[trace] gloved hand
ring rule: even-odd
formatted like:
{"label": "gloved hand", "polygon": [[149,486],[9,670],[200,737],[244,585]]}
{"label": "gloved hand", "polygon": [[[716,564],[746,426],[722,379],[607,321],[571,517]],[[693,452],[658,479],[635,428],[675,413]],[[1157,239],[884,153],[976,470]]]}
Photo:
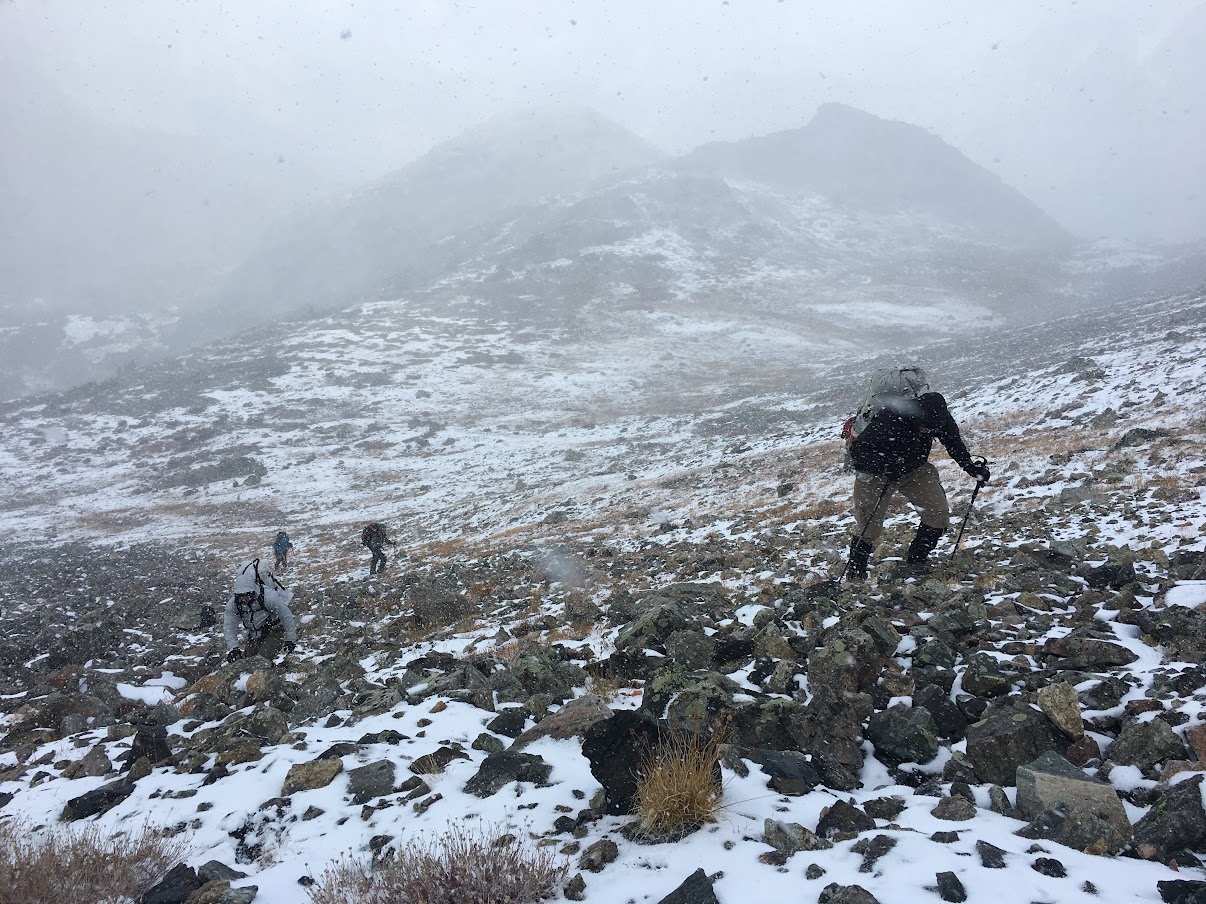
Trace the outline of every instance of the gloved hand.
{"label": "gloved hand", "polygon": [[282,645],[282,651],[284,655],[288,655],[293,653],[296,647],[296,643],[289,641],[285,641]]}
{"label": "gloved hand", "polygon": [[226,662],[231,663],[243,657],[243,652],[240,648],[236,647],[227,652]]}
{"label": "gloved hand", "polygon": [[987,483],[990,479],[990,472],[985,461],[981,460],[979,461],[974,461],[964,468],[965,472],[982,483]]}

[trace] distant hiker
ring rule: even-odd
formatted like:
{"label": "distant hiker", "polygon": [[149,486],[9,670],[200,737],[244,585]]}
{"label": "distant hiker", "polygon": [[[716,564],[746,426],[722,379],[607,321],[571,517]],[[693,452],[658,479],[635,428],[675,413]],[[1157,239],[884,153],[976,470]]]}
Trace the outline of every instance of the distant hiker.
{"label": "distant hiker", "polygon": [[232,594],[226,605],[224,616],[224,630],[228,662],[232,662],[244,656],[244,650],[239,645],[240,625],[247,633],[246,653],[253,656],[262,653],[271,657],[281,648],[287,653],[293,652],[297,640],[296,622],[289,606],[293,595],[269,572],[260,572],[259,560],[255,559],[245,565],[236,575]]}
{"label": "distant hiker", "polygon": [[279,531],[277,534],[273,544],[273,549],[275,557],[275,563],[274,568],[279,571],[287,570],[287,561],[289,550],[293,549],[293,545],[289,539],[288,534],[284,531]]}
{"label": "distant hiker", "polygon": [[372,558],[370,566],[370,575],[385,571],[387,560],[383,550],[384,545],[396,545],[395,541],[388,538],[385,526],[377,522],[372,522],[364,527],[361,534],[361,544],[368,548],[372,554]]}
{"label": "distant hiker", "polygon": [[920,513],[921,523],[907,553],[907,570],[916,573],[924,571],[929,556],[950,524],[949,504],[936,467],[928,461],[934,439],[938,439],[963,470],[983,483],[988,481],[991,475],[984,460],[972,460],[942,394],[930,391],[926,372],[915,365],[879,372],[871,381],[871,390],[856,416],[849,419],[843,427],[850,460],[856,472],[853,495],[855,520],[845,576],[858,580],[865,580],[870,556],[898,492]]}

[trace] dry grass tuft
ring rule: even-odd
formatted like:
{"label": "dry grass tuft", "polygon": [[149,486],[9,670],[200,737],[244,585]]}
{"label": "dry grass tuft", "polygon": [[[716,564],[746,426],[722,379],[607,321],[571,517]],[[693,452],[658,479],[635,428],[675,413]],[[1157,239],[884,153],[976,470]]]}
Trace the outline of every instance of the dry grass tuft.
{"label": "dry grass tuft", "polygon": [[365,858],[344,858],[328,867],[308,891],[314,904],[400,904],[407,901],[428,904],[527,904],[556,897],[568,870],[567,864],[559,864],[550,849],[537,849],[526,841],[509,835],[493,838],[490,829],[457,827],[426,843],[410,844],[375,865]]}
{"label": "dry grass tuft", "polygon": [[724,728],[717,728],[708,734],[701,730],[668,732],[656,747],[646,751],[639,772],[634,811],[638,817],[640,830],[653,834],[670,834],[694,829],[706,823],[715,821],[717,813],[722,809],[723,791],[718,768],[719,750],[725,739]]}
{"label": "dry grass tuft", "polygon": [[0,904],[95,904],[101,902],[133,900],[157,882],[186,855],[187,846],[181,839],[167,837],[148,825],[132,832],[108,835],[94,825],[81,829],[36,829],[24,821],[9,820],[0,822]]}

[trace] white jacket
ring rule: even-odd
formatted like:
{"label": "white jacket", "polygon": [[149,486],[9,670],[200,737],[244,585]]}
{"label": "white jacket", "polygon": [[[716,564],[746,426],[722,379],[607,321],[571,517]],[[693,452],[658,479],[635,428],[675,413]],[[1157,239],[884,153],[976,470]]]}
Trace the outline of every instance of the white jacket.
{"label": "white jacket", "polygon": [[229,597],[224,614],[224,630],[226,646],[229,651],[239,646],[239,631],[240,621],[249,634],[260,628],[274,616],[281,624],[285,640],[295,643],[297,638],[296,621],[289,607],[293,596],[292,591],[269,586],[264,589],[263,607],[253,601],[250,608],[245,607],[241,617],[234,593]]}

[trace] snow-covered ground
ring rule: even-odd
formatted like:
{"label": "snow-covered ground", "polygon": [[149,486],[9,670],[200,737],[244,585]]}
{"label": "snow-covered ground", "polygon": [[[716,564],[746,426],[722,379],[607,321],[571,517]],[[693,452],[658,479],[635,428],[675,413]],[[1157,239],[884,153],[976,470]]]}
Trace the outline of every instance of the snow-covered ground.
{"label": "snow-covered ground", "polygon": [[[206,548],[235,562],[285,526],[297,543],[294,575],[303,617],[301,660],[314,665],[329,657],[341,632],[374,637],[377,651],[360,660],[365,685],[388,687],[407,661],[427,652],[488,653],[502,649],[516,616],[492,615],[464,629],[403,645],[371,613],[317,633],[328,616],[304,602],[322,587],[359,585],[366,569],[354,556],[360,522],[385,519],[416,560],[440,564],[511,552],[532,562],[569,548],[567,564],[524,615],[550,614],[572,584],[600,603],[623,582],[591,582],[585,548],[605,544],[621,556],[658,558],[630,581],[638,589],[687,579],[718,582],[739,604],[716,628],[753,623],[767,596],[822,572],[842,551],[849,483],[836,433],[873,361],[842,361],[839,354],[731,331],[722,343],[707,323],[668,320],[664,331],[619,347],[466,319],[435,319],[381,302],[305,331],[273,333],[249,353],[245,339],[123,383],[5,410],[0,458],[0,530],[11,542],[44,546],[76,538],[121,549],[165,538]],[[978,569],[1026,543],[1089,539],[1100,549],[1128,548],[1144,581],[1156,587],[1159,557],[1206,546],[1206,424],[1199,409],[1206,394],[1206,297],[1199,293],[1093,313],[972,343],[944,342],[916,352],[949,398],[972,452],[988,456],[994,475],[964,540]],[[143,820],[184,827],[194,864],[215,858],[248,872],[263,904],[305,901],[299,882],[344,852],[363,854],[382,835],[398,846],[463,822],[546,839],[563,808],[583,808],[599,788],[577,741],[539,740],[526,749],[554,766],[547,786],[511,785],[484,800],[463,791],[486,755],[472,745],[494,715],[454,699],[426,697],[356,721],[342,708],[221,778],[161,768],[97,823],[113,831]],[[1158,862],[1096,856],[1015,835],[1020,822],[990,811],[987,786],[976,786],[977,816],[964,824],[934,817],[935,798],[913,793],[868,754],[858,790],[785,797],[768,791],[764,774],[726,769],[721,820],[673,844],[641,845],[620,840],[621,816],[590,823],[581,847],[606,836],[620,842],[619,859],[598,876],[587,874],[587,902],[658,902],[698,867],[723,874],[714,889],[723,903],[813,901],[829,882],[862,885],[884,903],[936,901],[935,874],[955,872],[972,902],[1155,902],[1157,880],[1203,877],[1200,870],[1173,871]],[[381,809],[350,804],[345,779],[277,801],[289,768],[339,744],[352,744],[344,769],[388,758],[406,779],[409,763],[441,746],[460,745],[467,756],[424,780],[440,798],[421,812],[391,793]],[[896,843],[869,871],[849,840],[772,867],[759,861],[766,818],[815,827],[825,806],[900,796],[904,809],[875,831]],[[15,795],[2,812],[46,823],[67,802],[111,778],[59,778],[67,764],[99,744],[114,759],[129,743],[98,728],[42,745],[30,754],[45,777],[0,781],[0,792]],[[208,635],[188,635],[160,672],[117,685],[122,697],[148,704],[190,697],[177,673],[200,664]],[[1136,659],[1125,672],[1134,682],[1111,715],[1144,696],[1169,663],[1114,611],[1102,608],[1096,617]],[[1203,583],[1191,579],[1139,597],[1137,605],[1201,607]],[[609,655],[618,630],[601,622],[562,643]],[[940,452],[935,455],[960,515],[970,484]],[[1156,787],[1134,767],[1116,767],[1109,778],[1120,792]],[[1206,701],[1201,690],[1179,701],[1186,728],[1203,723]],[[1006,851],[1004,872],[982,867],[975,845],[982,840]],[[1049,877],[1030,868],[1037,856],[1059,857],[1068,877]],[[622,685],[609,702],[615,709],[636,706],[641,688]],[[989,587],[985,606],[1015,602],[1018,592]],[[683,576],[704,548],[730,553]],[[406,737],[395,743],[357,742],[387,729]],[[906,664],[915,648],[906,635],[893,656]],[[182,720],[170,727],[181,738],[203,730]],[[925,768],[938,772],[962,741]],[[804,869],[815,862],[825,874],[807,880]],[[1132,822],[1146,809],[1127,802]],[[250,856],[241,839],[264,845]]]}

